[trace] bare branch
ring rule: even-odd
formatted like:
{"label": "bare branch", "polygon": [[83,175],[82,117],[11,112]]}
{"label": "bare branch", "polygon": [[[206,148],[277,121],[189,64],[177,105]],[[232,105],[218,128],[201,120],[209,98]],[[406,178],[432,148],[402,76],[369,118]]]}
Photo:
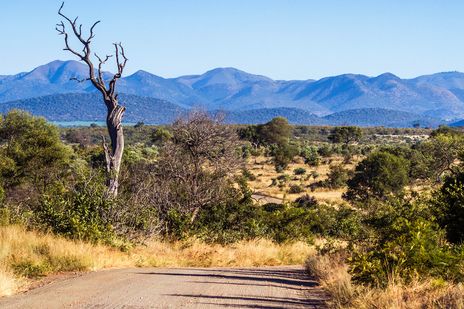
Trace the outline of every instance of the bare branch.
{"label": "bare branch", "polygon": [[106,55],[105,59],[103,61],[95,52],[95,57],[99,60],[98,73],[98,79],[99,83],[103,84],[103,85],[105,84],[103,76],[103,72],[102,68],[103,64],[105,64],[108,60],[108,59],[112,57],[114,55]]}
{"label": "bare branch", "polygon": [[[123,47],[121,43],[113,43],[113,44],[115,48],[116,64],[118,69],[117,73],[115,73],[112,79],[109,84],[109,93],[112,97],[113,96],[115,92],[115,88],[116,80],[120,78],[121,78],[123,72],[128,59],[125,55],[125,52]],[[123,61],[122,63],[120,57],[122,57]]]}
{"label": "bare branch", "polygon": [[[103,145],[107,167],[107,173],[108,197],[116,197],[119,185],[119,174],[124,148],[124,140],[123,129],[121,122],[125,111],[125,107],[118,104],[118,97],[115,91],[116,82],[122,75],[127,60],[121,43],[115,45],[117,70],[110,82],[108,88],[105,83],[103,74],[103,66],[113,55],[107,55],[104,59],[95,54],[94,55],[98,61],[98,66],[96,70],[92,61],[91,42],[95,35],[94,30],[96,26],[100,21],[95,22],[90,28],[88,37],[84,39],[82,28],[82,24],[77,25],[78,17],[72,20],[63,14],[62,10],[64,6],[64,1],[58,10],[58,14],[65,20],[56,25],[56,29],[59,35],[64,35],[65,46],[64,50],[69,51],[87,64],[89,71],[88,79],[71,78],[74,80],[81,82],[88,80],[102,93],[104,102],[107,108],[107,127],[111,142],[111,150],[103,138]],[[82,45],[82,51],[78,52],[70,46],[69,37],[66,26],[70,27],[74,36]]]}

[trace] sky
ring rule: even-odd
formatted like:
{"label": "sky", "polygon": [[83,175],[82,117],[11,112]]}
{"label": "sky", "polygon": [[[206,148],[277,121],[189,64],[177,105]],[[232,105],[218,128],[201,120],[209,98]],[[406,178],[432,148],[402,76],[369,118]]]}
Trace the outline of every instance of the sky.
{"label": "sky", "polygon": [[[385,72],[391,72],[404,78],[444,71],[464,71],[464,1],[458,0],[211,0],[67,0],[63,12],[70,17],[78,16],[85,29],[94,21],[101,20],[95,31],[94,50],[103,55],[112,52],[112,42],[123,42],[129,60],[125,76],[141,69],[163,77],[172,77],[191,74],[200,74],[217,67],[234,67],[251,73],[265,75],[275,79],[314,79],[346,73],[356,73],[375,76]],[[57,35],[54,25],[61,20],[56,13],[62,1],[48,0],[0,0],[0,76],[31,70],[37,66],[57,59],[66,60],[75,58],[63,50],[63,38]]]}

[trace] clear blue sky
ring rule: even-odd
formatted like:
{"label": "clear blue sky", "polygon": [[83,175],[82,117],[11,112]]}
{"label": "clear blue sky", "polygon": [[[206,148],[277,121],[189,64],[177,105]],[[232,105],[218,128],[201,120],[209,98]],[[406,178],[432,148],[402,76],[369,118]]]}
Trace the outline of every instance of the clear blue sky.
{"label": "clear blue sky", "polygon": [[[63,11],[70,16],[79,15],[84,25],[98,19],[103,22],[97,27],[96,48],[102,55],[111,50],[111,41],[122,41],[130,60],[127,67],[127,74],[142,69],[164,77],[201,73],[216,67],[235,67],[252,73],[261,74],[277,79],[306,79],[346,73],[356,73],[375,75],[388,71],[403,77],[409,77],[441,71],[464,70],[464,1],[458,0],[263,0],[67,0]],[[6,0],[0,2],[0,74],[11,74],[32,69],[36,66],[57,59],[74,59],[62,50],[63,40],[56,33],[53,26],[60,20],[56,13],[61,1],[51,0]]]}

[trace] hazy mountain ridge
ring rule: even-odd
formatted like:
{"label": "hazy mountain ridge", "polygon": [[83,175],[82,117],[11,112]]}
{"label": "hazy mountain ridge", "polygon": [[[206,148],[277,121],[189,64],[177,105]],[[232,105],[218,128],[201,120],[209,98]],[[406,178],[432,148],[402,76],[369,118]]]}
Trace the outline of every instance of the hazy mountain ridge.
{"label": "hazy mountain ridge", "polygon": [[[405,112],[381,109],[368,109],[352,110],[335,113],[324,117],[319,117],[305,110],[296,108],[281,107],[279,108],[265,108],[236,111],[211,110],[211,114],[224,113],[226,123],[247,124],[264,123],[278,116],[285,116],[292,124],[313,125],[342,125],[408,127],[419,124],[423,127],[440,125],[444,122],[435,119]],[[68,94],[58,94],[9,102],[0,104],[0,113],[5,113],[12,109],[21,109],[29,111],[34,115],[43,116],[49,120],[58,122],[89,121],[101,122],[105,120],[105,108],[99,93],[72,93]],[[188,109],[164,100],[125,94],[121,94],[121,100],[127,108],[124,120],[126,122],[143,122],[149,124],[165,124],[170,123],[179,117],[187,113]]]}
{"label": "hazy mountain ridge", "polygon": [[[411,79],[402,79],[390,73],[385,73],[375,77],[356,74],[346,74],[314,80],[274,80],[265,76],[252,74],[233,68],[217,68],[200,75],[191,75],[174,78],[163,78],[142,70],[121,79],[118,85],[118,92],[139,97],[154,98],[169,102],[182,109],[201,107],[208,110],[222,110],[230,112],[242,112],[243,117],[248,117],[247,111],[253,111],[267,109],[266,114],[271,114],[280,109],[290,115],[297,110],[304,111],[301,117],[293,117],[297,119],[310,119],[306,115],[317,115],[322,122],[321,117],[350,110],[357,111],[331,116],[331,121],[344,122],[340,117],[354,117],[358,120],[362,118],[358,111],[366,109],[381,109],[406,113],[388,113],[393,117],[398,117],[398,121],[391,119],[390,123],[409,121],[415,117],[433,123],[437,119],[457,119],[464,118],[464,73],[456,72],[447,72],[421,76]],[[80,83],[69,79],[73,78],[84,79],[89,72],[84,64],[74,61],[54,61],[48,64],[40,66],[30,72],[0,76],[0,106],[7,102],[59,94],[94,93],[95,90],[89,81]],[[33,104],[46,104],[43,98]],[[106,72],[107,79],[112,75]]]}

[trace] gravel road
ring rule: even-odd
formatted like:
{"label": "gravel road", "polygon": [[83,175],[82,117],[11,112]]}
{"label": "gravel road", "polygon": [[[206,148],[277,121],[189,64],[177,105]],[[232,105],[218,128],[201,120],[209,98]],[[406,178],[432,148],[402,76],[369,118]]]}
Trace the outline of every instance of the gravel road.
{"label": "gravel road", "polygon": [[172,268],[168,269],[158,268],[146,268],[111,270],[89,273],[79,277],[57,281],[12,297],[0,299],[0,308],[259,308],[323,308],[324,293],[315,283],[308,278],[300,267],[267,267],[263,268]]}

